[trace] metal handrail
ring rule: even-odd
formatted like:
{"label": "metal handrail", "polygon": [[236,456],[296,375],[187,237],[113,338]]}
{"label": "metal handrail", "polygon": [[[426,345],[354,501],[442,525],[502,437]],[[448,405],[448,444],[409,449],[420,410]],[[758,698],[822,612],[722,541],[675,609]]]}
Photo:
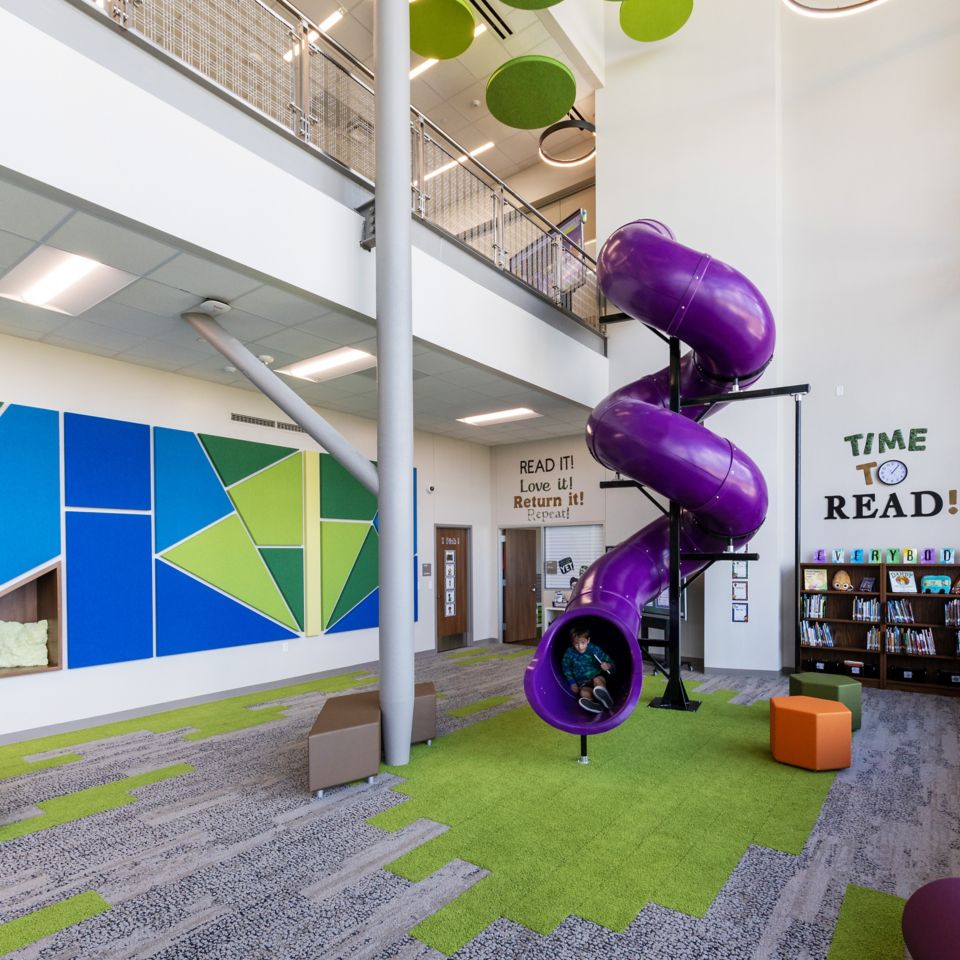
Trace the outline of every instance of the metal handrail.
{"label": "metal handrail", "polygon": [[[85,1],[163,54],[170,56],[230,97],[235,97],[371,186],[375,172],[370,144],[374,135],[372,111],[374,73],[288,0],[207,0],[207,5],[180,0],[113,0],[110,5]],[[596,286],[596,259],[417,108],[411,105],[411,129],[416,155],[412,192],[415,216],[451,235],[500,269],[552,301],[591,329],[600,330],[600,298]],[[465,172],[454,175],[452,166],[428,171],[427,144],[432,162],[444,155]],[[493,216],[478,213],[478,203],[484,190],[493,202]],[[425,183],[442,172],[439,192],[427,193]]]}

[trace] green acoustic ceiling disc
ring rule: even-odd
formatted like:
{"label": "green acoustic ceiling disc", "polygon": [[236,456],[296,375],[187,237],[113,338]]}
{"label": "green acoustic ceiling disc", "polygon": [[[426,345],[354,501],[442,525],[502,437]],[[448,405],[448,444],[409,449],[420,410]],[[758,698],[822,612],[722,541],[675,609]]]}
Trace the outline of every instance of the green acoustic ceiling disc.
{"label": "green acoustic ceiling disc", "polygon": [[572,106],[576,97],[576,82],[571,69],[556,60],[545,56],[527,55],[512,59],[501,66],[490,76],[486,88],[486,103],[492,115],[507,126],[522,129],[530,129],[546,127],[564,117]]}
{"label": "green acoustic ceiling disc", "polygon": [[620,24],[625,34],[635,40],[645,42],[659,41],[677,32],[687,21],[693,11],[693,0],[624,0],[620,12]]}
{"label": "green acoustic ceiling disc", "polygon": [[457,57],[469,47],[473,40],[475,25],[474,17],[466,0],[414,0],[409,5],[410,25],[410,46],[413,51],[426,58],[444,60]]}
{"label": "green acoustic ceiling disc", "polygon": [[535,10],[547,8],[561,2],[561,0],[502,0],[505,4],[515,8],[527,10]]}

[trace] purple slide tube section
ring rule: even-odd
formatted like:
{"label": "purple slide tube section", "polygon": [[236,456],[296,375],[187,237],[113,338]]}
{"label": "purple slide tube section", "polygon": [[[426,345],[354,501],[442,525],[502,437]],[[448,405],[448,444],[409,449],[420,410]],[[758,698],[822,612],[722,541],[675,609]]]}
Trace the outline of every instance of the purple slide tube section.
{"label": "purple slide tube section", "polygon": [[[756,287],[735,269],[678,243],[666,226],[654,220],[640,220],[621,227],[605,242],[598,260],[598,280],[607,299],[629,315],[691,346],[681,362],[681,396],[687,401],[746,387],[757,381],[774,355],[775,328],[770,308]],[[524,675],[525,695],[536,713],[549,724],[571,734],[599,734],[614,728],[626,719],[639,701],[642,684],[642,657],[638,642],[642,607],[669,586],[669,517],[660,517],[596,561],[578,581],[566,610],[547,628]],[[714,553],[745,544],[763,524],[768,502],[766,486],[759,468],[744,452],[697,421],[721,408],[688,407],[679,413],[669,411],[669,367],[613,392],[592,411],[585,434],[590,452],[602,465],[681,504],[681,552]],[[573,626],[589,628],[592,639],[614,659],[617,670],[608,685],[615,702],[614,710],[593,716],[582,710],[562,675],[561,662]],[[688,559],[681,564],[684,578],[703,568],[706,563]]]}

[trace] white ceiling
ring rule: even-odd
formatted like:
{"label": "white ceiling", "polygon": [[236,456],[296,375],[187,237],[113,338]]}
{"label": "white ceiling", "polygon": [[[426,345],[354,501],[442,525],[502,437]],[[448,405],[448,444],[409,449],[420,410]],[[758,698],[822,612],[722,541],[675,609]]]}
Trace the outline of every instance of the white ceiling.
{"label": "white ceiling", "polygon": [[[138,275],[141,279],[77,318],[0,298],[0,332],[239,388],[255,390],[243,376],[226,370],[227,361],[180,319],[181,313],[212,295],[230,302],[233,309],[220,320],[223,326],[255,354],[271,354],[277,367],[349,344],[376,354],[376,331],[372,320],[343,313],[320,301],[268,283],[251,274],[193,254],[0,180],[0,276],[6,273],[42,241]],[[582,406],[508,378],[502,374],[416,341],[413,348],[415,425],[421,430],[489,445],[536,440],[582,433],[589,411]],[[317,384],[284,378],[304,399],[317,406],[372,419],[376,417],[376,370],[372,370]],[[532,407],[542,418],[495,426],[473,427],[458,422],[456,418],[521,406]]]}
{"label": "white ceiling", "polygon": [[[538,153],[539,130],[516,130],[497,121],[485,107],[485,86],[490,74],[503,63],[516,56],[531,54],[550,56],[567,64],[574,73],[577,83],[576,108],[590,120],[594,120],[594,89],[550,35],[535,11],[522,10],[491,0],[497,12],[514,33],[503,40],[490,28],[474,40],[467,52],[452,60],[441,61],[411,82],[412,103],[448,135],[469,151],[489,141],[497,145],[478,159],[503,180],[540,161]],[[344,17],[328,34],[369,68],[373,69],[373,0],[301,0],[295,5],[317,24],[339,8],[346,10]],[[593,163],[578,168],[583,179],[593,174]],[[550,141],[553,148],[563,148],[565,139],[558,136]],[[411,52],[411,68],[424,59]],[[581,136],[574,131],[566,139],[574,143]],[[472,7],[477,24],[483,22]]]}

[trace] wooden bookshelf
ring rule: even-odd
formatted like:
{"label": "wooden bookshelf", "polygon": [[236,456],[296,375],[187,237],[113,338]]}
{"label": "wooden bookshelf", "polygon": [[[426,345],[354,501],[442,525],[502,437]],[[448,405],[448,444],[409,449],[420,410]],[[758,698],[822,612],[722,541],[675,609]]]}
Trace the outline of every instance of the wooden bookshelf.
{"label": "wooden bookshelf", "polygon": [[[912,570],[919,588],[923,575],[935,574],[950,576],[952,586],[960,580],[960,565],[882,564],[878,565],[806,563],[801,565],[801,593],[798,606],[801,616],[801,642],[798,655],[800,670],[852,675],[869,686],[960,697],[960,625],[946,624],[947,604],[960,600],[959,594],[895,593],[890,590],[889,570]],[[838,570],[846,570],[855,588],[850,591],[817,591],[804,589],[804,572],[809,569],[826,569],[829,586]],[[902,641],[907,630],[927,630],[932,637],[934,654],[887,651],[899,628]],[[856,598],[870,598],[879,601],[879,620],[873,622],[852,619]],[[913,620],[896,622],[888,605],[889,601],[906,601]],[[823,616],[803,616],[805,600],[818,596],[823,598]],[[819,629],[828,627],[832,646],[811,645],[803,641]],[[867,636],[872,626],[878,630],[880,650],[867,650]],[[863,577],[876,578],[877,591],[856,590]]]}
{"label": "wooden bookshelf", "polygon": [[61,645],[61,595],[59,562],[54,562],[27,577],[9,584],[0,593],[0,620],[10,620],[22,622],[33,622],[46,619],[48,623],[47,636],[48,666],[22,667],[0,669],[0,678],[60,670],[62,666]]}

